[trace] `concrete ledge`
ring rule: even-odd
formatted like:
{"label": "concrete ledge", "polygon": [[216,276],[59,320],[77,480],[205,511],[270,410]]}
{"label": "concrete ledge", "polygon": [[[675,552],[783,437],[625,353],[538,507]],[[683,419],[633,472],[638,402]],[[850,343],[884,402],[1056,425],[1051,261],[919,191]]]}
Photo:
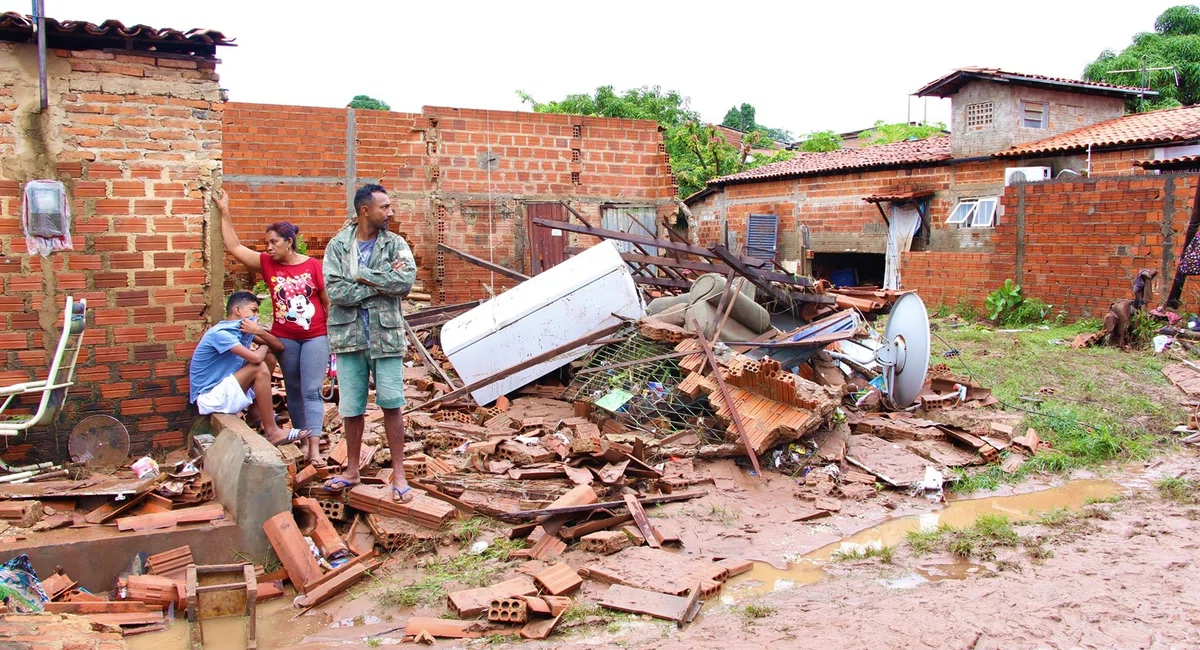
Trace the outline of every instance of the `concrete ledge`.
{"label": "concrete ledge", "polygon": [[212,478],[217,499],[241,530],[241,540],[237,550],[260,562],[268,556],[270,545],[263,530],[263,523],[272,516],[291,509],[291,492],[287,468],[280,451],[238,417],[230,415],[215,414],[210,417],[215,441],[205,454],[205,470]]}

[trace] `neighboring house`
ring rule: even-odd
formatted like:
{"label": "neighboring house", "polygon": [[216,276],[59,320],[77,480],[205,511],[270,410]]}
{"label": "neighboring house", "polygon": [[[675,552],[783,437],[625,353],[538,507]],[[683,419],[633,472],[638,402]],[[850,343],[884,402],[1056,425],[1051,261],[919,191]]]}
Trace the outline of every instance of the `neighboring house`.
{"label": "neighboring house", "polygon": [[[1125,116],[1126,98],[1154,93],[1142,89],[976,68],[956,70],[924,87],[916,94],[952,98],[951,136],[821,153],[801,153],[794,159],[711,180],[707,188],[687,198],[702,243],[726,241],[740,249],[751,226],[759,239],[765,227],[776,227],[776,259],[813,275],[842,283],[918,289],[931,305],[964,300],[981,305],[984,295],[1007,277],[1026,280],[1026,291],[1078,314],[1100,314],[1110,300],[1123,297],[1138,267],[1158,268],[1166,275],[1181,247],[1178,223],[1185,223],[1193,176],[1152,176],[1138,163],[1200,154],[1200,106]],[[1140,175],[1138,182],[1109,180],[1115,176]],[[1168,171],[1199,164],[1185,160]]]}
{"label": "neighboring house", "polygon": [[[740,150],[742,146],[743,139],[746,135],[746,132],[722,125],[712,124],[711,126],[724,136],[727,142]],[[787,148],[787,144],[770,139],[766,139],[761,142],[759,147],[751,150],[751,154],[758,154],[768,156],[773,155],[776,151]]]}

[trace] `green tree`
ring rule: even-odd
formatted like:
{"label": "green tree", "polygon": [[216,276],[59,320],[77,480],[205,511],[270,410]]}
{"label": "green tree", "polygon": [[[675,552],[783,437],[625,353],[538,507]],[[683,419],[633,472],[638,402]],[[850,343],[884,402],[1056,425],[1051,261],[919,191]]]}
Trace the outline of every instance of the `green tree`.
{"label": "green tree", "polygon": [[781,142],[791,142],[793,137],[790,131],[783,129],[767,127],[756,122],[756,110],[754,106],[744,102],[741,106],[730,107],[720,125],[748,133],[753,132],[761,132],[770,140]]}
{"label": "green tree", "polygon": [[349,107],[357,109],[376,110],[381,110],[386,111],[390,110],[390,105],[383,101],[371,97],[367,95],[360,94],[355,96],[349,104]]}
{"label": "green tree", "polygon": [[838,150],[843,147],[844,141],[837,133],[832,130],[810,132],[799,145],[800,150],[806,152],[821,152]]}
{"label": "green tree", "polygon": [[[1138,87],[1147,87],[1157,92],[1157,96],[1127,100],[1127,110],[1135,112],[1200,103],[1200,9],[1193,5],[1170,7],[1156,18],[1154,32],[1142,32],[1135,35],[1131,44],[1120,52],[1105,50],[1085,68],[1083,76],[1086,80]],[[1170,68],[1156,70],[1150,68]],[[1129,72],[1112,72],[1122,70]]]}
{"label": "green tree", "polygon": [[882,120],[877,120],[873,127],[860,133],[859,138],[862,146],[870,146],[910,140],[920,140],[940,135],[946,131],[946,125],[940,122],[929,124],[886,123]]}
{"label": "green tree", "polygon": [[746,133],[740,149],[729,143],[716,128],[704,124],[697,113],[690,108],[688,98],[673,90],[665,91],[657,86],[644,86],[619,93],[611,86],[601,86],[592,94],[572,94],[561,100],[541,103],[525,92],[518,91],[518,96],[538,113],[560,113],[622,118],[655,120],[664,128],[664,143],[682,196],[687,196],[703,188],[712,178],[791,158],[794,152],[780,150],[769,155],[754,153],[754,149],[765,146],[769,137],[761,131]]}

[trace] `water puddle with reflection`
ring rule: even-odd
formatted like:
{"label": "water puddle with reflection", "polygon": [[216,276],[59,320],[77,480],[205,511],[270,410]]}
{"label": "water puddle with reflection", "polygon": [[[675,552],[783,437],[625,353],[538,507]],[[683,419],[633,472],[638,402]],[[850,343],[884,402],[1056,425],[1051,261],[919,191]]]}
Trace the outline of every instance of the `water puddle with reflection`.
{"label": "water puddle with reflection", "polygon": [[[289,620],[299,612],[291,606],[292,600],[286,596],[257,604],[258,613],[256,629],[257,647],[261,650],[276,650],[293,646],[304,637],[322,626],[321,617],[307,617],[293,621]],[[243,650],[246,646],[246,618],[241,616],[206,619],[203,623],[204,645],[205,650]],[[163,631],[127,637],[125,641],[128,650],[190,650],[189,629],[185,612],[179,612],[180,618],[168,624],[168,628]]]}
{"label": "water puddle with reflection", "polygon": [[[1121,487],[1111,480],[1073,480],[1061,486],[1040,491],[1016,495],[954,500],[938,511],[891,519],[805,554],[785,569],[778,569],[766,563],[756,562],[753,570],[728,580],[722,588],[721,603],[732,604],[767,593],[782,591],[818,582],[831,577],[823,568],[836,552],[872,547],[893,546],[903,542],[910,531],[934,529],[943,524],[959,527],[971,526],[979,516],[985,514],[1002,514],[1014,522],[1031,520],[1054,508],[1079,508],[1089,499],[1102,499],[1121,493]],[[912,588],[928,582],[963,579],[984,571],[983,566],[964,561],[956,563],[920,565],[910,574],[880,582],[892,588]]]}

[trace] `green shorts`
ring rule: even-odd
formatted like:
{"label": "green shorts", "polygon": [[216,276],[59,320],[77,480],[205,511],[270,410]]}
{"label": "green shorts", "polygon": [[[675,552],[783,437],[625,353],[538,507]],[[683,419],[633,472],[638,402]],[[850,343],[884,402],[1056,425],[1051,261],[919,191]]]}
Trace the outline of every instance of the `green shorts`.
{"label": "green shorts", "polygon": [[405,404],[403,377],[403,357],[387,357],[380,359],[371,359],[369,351],[354,352],[337,354],[337,374],[339,393],[339,412],[342,417],[355,417],[365,414],[368,395],[369,375],[373,375],[375,383],[376,404],[384,409],[402,408]]}

